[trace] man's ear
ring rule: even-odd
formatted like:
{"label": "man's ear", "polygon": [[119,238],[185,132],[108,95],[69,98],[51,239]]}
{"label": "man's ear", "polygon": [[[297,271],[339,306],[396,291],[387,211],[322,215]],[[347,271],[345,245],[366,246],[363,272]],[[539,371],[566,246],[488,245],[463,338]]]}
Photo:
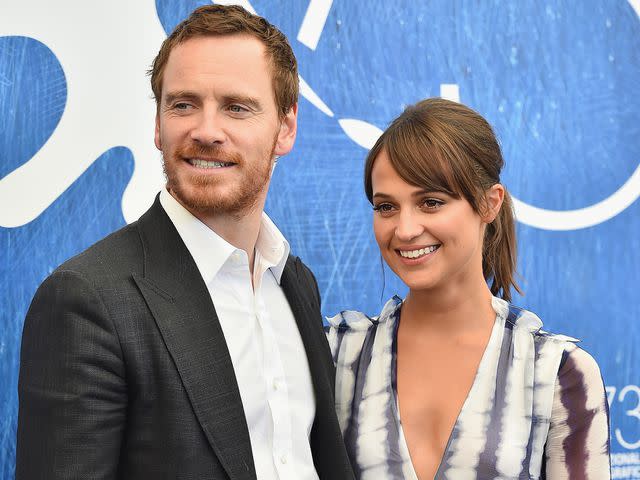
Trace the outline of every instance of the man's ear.
{"label": "man's ear", "polygon": [[493,222],[499,213],[503,203],[505,195],[505,187],[498,183],[489,188],[485,193],[485,205],[481,216],[483,221],[487,224]]}
{"label": "man's ear", "polygon": [[162,145],[160,133],[160,115],[159,111],[157,111],[155,119],[155,124],[154,141],[155,145],[158,150],[162,151]]}
{"label": "man's ear", "polygon": [[293,105],[289,111],[281,121],[280,127],[276,141],[274,152],[275,155],[282,156],[290,152],[293,147],[297,132],[297,119],[298,105],[297,103]]}

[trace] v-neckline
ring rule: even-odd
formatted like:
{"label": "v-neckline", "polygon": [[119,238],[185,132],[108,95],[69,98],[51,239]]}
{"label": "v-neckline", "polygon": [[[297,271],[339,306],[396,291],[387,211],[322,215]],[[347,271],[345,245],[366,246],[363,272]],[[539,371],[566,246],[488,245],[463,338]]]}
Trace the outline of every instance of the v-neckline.
{"label": "v-neckline", "polygon": [[[409,460],[410,470],[414,478],[406,480],[420,480],[415,470],[408,445],[405,437],[400,411],[397,384],[397,342],[401,309],[404,301],[400,301],[393,313],[394,321],[392,336],[392,355],[389,387],[393,412],[397,420],[400,447],[404,452]],[[478,378],[478,372],[482,371],[487,361],[487,355],[490,345],[495,342],[495,337],[504,333],[504,326],[499,326],[500,314],[496,311],[496,315],[489,338],[475,372],[474,377],[466,396],[452,426],[448,439],[433,480],[438,480],[442,479],[444,464],[449,452],[453,438],[453,434],[457,429],[464,411],[470,399]]]}

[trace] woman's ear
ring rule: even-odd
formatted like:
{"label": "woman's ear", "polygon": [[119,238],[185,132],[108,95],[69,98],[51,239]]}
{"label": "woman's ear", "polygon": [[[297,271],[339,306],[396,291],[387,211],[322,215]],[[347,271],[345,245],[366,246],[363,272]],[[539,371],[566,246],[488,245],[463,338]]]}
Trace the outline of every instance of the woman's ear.
{"label": "woman's ear", "polygon": [[481,216],[483,221],[487,223],[487,224],[493,222],[498,215],[502,206],[505,194],[505,189],[502,185],[498,183],[489,188],[485,193],[485,206],[484,211]]}

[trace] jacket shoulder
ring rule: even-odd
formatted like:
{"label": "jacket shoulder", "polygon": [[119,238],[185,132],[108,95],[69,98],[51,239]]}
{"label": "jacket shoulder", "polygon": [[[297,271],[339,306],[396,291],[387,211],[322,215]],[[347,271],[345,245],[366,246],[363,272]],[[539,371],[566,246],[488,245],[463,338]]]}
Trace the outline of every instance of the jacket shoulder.
{"label": "jacket shoulder", "polygon": [[63,272],[73,272],[78,273],[88,278],[94,278],[103,276],[110,277],[119,277],[125,274],[128,276],[132,273],[142,271],[143,258],[144,256],[141,242],[137,227],[137,221],[112,233],[63,263],[53,271],[51,275]]}

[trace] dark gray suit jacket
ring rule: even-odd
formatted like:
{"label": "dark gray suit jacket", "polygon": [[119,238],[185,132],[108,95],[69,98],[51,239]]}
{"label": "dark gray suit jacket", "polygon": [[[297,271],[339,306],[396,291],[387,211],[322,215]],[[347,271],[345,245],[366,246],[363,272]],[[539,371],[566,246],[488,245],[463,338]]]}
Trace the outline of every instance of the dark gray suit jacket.
{"label": "dark gray suit jacket", "polygon": [[[137,221],[106,238],[58,268],[40,287],[32,302],[24,325],[19,383],[19,410],[16,475],[17,479],[256,479],[256,475],[246,422],[230,356],[211,298],[192,258],[157,198],[152,208]],[[313,275],[298,258],[289,257],[280,282],[294,315],[307,354],[318,409],[310,437],[314,463],[321,480],[353,479],[334,410],[334,368],[322,328],[318,290]]]}

